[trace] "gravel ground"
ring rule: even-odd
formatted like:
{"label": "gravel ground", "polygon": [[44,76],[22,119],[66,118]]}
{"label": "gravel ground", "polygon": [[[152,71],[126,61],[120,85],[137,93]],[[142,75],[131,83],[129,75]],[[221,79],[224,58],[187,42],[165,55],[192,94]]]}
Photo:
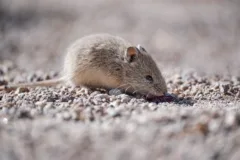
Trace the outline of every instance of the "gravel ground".
{"label": "gravel ground", "polygon": [[[123,94],[116,96],[107,94],[103,91],[93,91],[82,88],[72,88],[64,86],[60,86],[48,88],[37,88],[33,89],[21,88],[15,91],[5,92],[0,92],[0,141],[2,142],[0,146],[0,159],[22,159],[26,160],[31,159],[144,159],[200,159],[239,159],[240,113],[239,109],[240,105],[240,77],[220,76],[209,76],[207,77],[199,76],[193,71],[184,71],[167,78],[167,83],[170,93],[174,93],[179,96],[179,101],[171,103],[161,103],[157,104],[148,102],[140,97],[139,99]],[[7,61],[0,68],[2,84],[21,82],[21,80],[34,81],[42,80],[55,77],[56,73],[48,73],[41,72],[29,74],[14,67],[11,62]]]}
{"label": "gravel ground", "polygon": [[135,160],[176,159],[191,160],[195,159],[210,160],[240,160],[240,64],[239,43],[240,36],[238,31],[240,27],[239,1],[197,1],[191,2],[187,0],[173,1],[158,0],[149,2],[148,0],[114,1],[100,0],[93,2],[86,3],[82,1],[71,0],[67,3],[61,0],[0,0],[0,85],[11,83],[31,82],[54,78],[58,76],[61,70],[60,62],[64,48],[74,39],[93,32],[106,32],[119,35],[137,44],[144,44],[155,58],[165,76],[169,92],[178,96],[178,101],[170,103],[152,103],[142,99],[123,94],[119,95],[110,95],[102,90],[91,90],[84,88],[73,88],[66,86],[60,86],[45,88],[22,88],[12,91],[0,91],[0,160],[34,160],[38,159],[51,160],[73,160],[78,159],[101,160]]}

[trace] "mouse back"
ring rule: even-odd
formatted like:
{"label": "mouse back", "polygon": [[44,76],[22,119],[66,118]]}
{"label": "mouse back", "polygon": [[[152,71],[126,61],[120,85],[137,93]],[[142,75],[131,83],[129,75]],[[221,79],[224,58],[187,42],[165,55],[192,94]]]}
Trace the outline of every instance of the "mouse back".
{"label": "mouse back", "polygon": [[113,87],[117,87],[122,82],[123,74],[123,60],[125,51],[130,45],[130,43],[123,39],[119,37],[106,34],[93,34],[95,35],[90,35],[82,38],[78,40],[74,43],[67,49],[67,53],[65,58],[64,69],[64,73],[65,77],[75,85],[89,85],[94,86]]}

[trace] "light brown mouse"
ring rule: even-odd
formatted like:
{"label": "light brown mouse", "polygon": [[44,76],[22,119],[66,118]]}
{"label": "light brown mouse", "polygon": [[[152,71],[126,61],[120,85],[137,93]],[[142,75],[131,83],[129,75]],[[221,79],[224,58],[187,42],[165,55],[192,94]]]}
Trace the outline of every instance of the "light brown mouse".
{"label": "light brown mouse", "polygon": [[127,41],[119,37],[106,34],[96,34],[92,35],[86,36],[78,40],[67,49],[66,56],[64,60],[64,67],[62,77],[58,79],[42,81],[33,83],[29,83],[3,86],[2,89],[7,88],[27,87],[44,86],[52,86],[63,83],[75,86],[85,86],[91,88],[118,89],[127,93],[135,93],[143,95],[153,95],[160,96],[166,93],[167,89],[165,81],[159,69],[151,56],[144,48],[139,45],[136,47]]}

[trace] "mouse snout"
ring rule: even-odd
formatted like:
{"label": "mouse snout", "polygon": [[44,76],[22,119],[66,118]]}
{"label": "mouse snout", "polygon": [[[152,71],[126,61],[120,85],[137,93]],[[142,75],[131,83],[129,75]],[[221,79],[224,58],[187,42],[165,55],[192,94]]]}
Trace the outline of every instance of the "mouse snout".
{"label": "mouse snout", "polygon": [[163,83],[164,84],[160,83],[158,83],[153,86],[154,87],[155,95],[158,96],[165,96],[166,93],[167,95],[167,88],[165,84]]}
{"label": "mouse snout", "polygon": [[156,96],[164,96],[166,94],[162,93],[157,93]]}
{"label": "mouse snout", "polygon": [[148,98],[151,97],[149,98],[154,97],[160,97],[165,96],[165,93],[161,92],[154,92],[152,93],[148,93],[147,96]]}

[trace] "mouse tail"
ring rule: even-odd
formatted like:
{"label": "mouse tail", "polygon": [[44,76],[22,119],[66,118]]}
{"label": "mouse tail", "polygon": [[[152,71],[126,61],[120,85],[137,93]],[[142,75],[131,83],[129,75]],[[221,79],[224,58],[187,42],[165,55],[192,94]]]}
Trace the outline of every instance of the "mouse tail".
{"label": "mouse tail", "polygon": [[26,88],[29,87],[33,88],[36,87],[44,87],[55,86],[59,84],[61,84],[65,81],[64,80],[63,78],[58,78],[60,79],[55,79],[40,81],[38,82],[26,83],[12,84],[0,86],[0,91],[3,90],[10,90],[8,89],[12,90],[23,87],[25,88],[26,86]]}

